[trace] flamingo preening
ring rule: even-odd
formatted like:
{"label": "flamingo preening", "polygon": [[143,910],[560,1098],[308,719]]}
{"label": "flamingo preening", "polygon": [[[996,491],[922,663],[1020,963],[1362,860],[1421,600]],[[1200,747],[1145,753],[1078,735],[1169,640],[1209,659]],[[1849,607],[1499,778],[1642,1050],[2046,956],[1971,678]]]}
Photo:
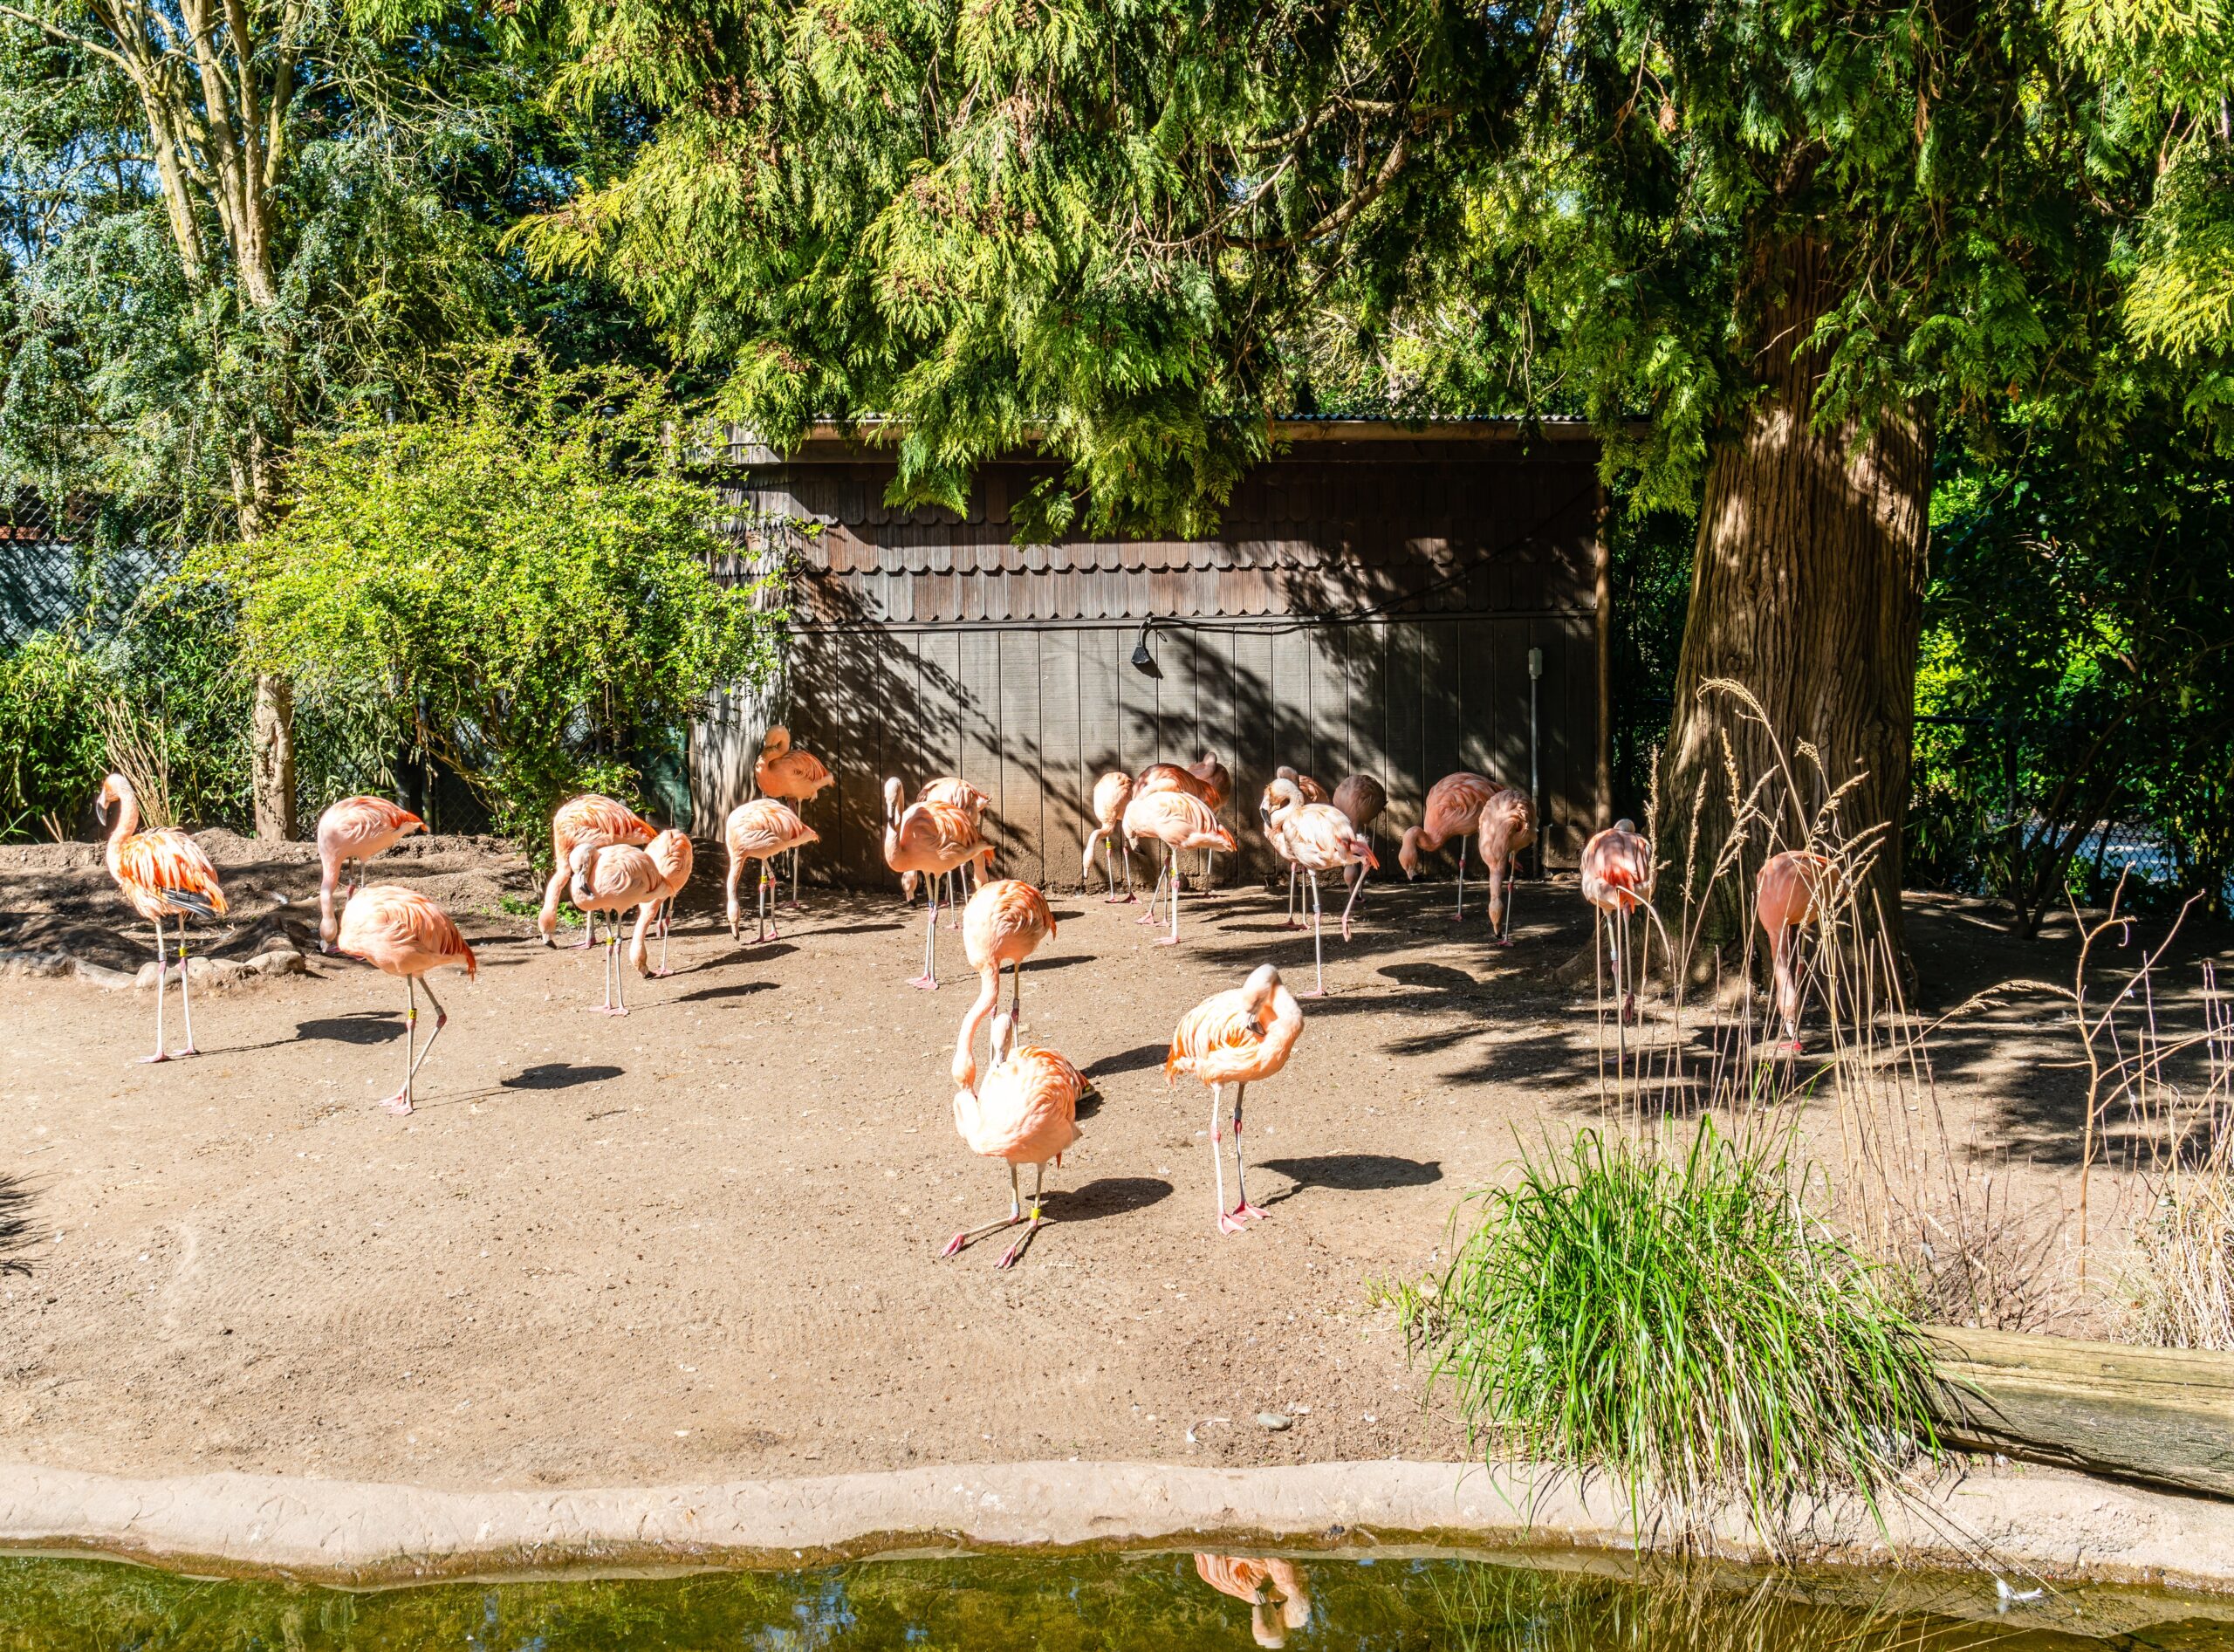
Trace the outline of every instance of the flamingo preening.
{"label": "flamingo preening", "polygon": [[962,923],[966,957],[981,977],[981,992],[962,1020],[952,1068],[953,1081],[965,1089],[976,1089],[975,1038],[977,1026],[997,1007],[1000,969],[1005,964],[1011,970],[1011,1018],[1019,1017],[1021,963],[1056,931],[1057,925],[1042,891],[1021,880],[1005,879],[983,883],[964,908]]}
{"label": "flamingo preening", "polygon": [[[545,947],[554,947],[559,900],[572,876],[574,851],[582,846],[600,847],[615,844],[641,847],[649,844],[659,830],[620,802],[600,794],[588,793],[570,799],[555,811],[551,826],[554,869],[547,883],[538,924]],[[593,944],[586,924],[581,949]]]}
{"label": "flamingo preening", "polygon": [[1198,1553],[1194,1557],[1198,1577],[1216,1589],[1251,1607],[1252,1634],[1258,1646],[1276,1649],[1285,1647],[1288,1634],[1307,1627],[1312,1609],[1306,1579],[1301,1568],[1292,1562],[1278,1557],[1257,1558]]}
{"label": "flamingo preening", "polygon": [[[1208,803],[1214,816],[1222,813],[1232,789],[1232,777],[1226,766],[1212,753],[1206,752],[1187,769],[1205,788],[1204,801]],[[1207,886],[1215,884],[1215,850],[1206,853],[1204,881]]]}
{"label": "flamingo preening", "polygon": [[[896,777],[886,780],[884,853],[887,865],[901,877],[903,892],[910,900],[918,877],[935,880],[974,860],[990,861],[994,850],[979,834],[966,811],[951,805],[934,802],[905,805],[905,788]],[[935,942],[939,906],[935,881],[928,914],[923,971],[908,984],[926,990],[936,990]]]}
{"label": "flamingo preening", "polygon": [[1636,989],[1642,974],[1630,945],[1630,915],[1650,903],[1657,874],[1649,840],[1636,832],[1634,822],[1625,819],[1594,835],[1586,846],[1580,864],[1581,894],[1596,910],[1609,934],[1615,991],[1619,1000],[1618,1023],[1624,1027],[1636,1020]]}
{"label": "flamingo preening", "polygon": [[[983,818],[992,800],[989,793],[959,777],[941,776],[926,782],[916,792],[916,803],[941,803],[962,809],[981,837],[984,836]],[[982,887],[990,862],[966,864],[961,874]],[[954,874],[939,880],[945,888],[945,901],[950,913],[958,906],[961,891],[954,887]]]}
{"label": "flamingo preening", "polygon": [[[834,780],[828,768],[812,753],[792,747],[788,728],[779,724],[767,730],[754,770],[755,783],[761,794],[789,804],[796,812]],[[794,911],[799,908],[800,852],[795,847],[792,852],[793,893],[790,905]]]}
{"label": "flamingo preening", "polygon": [[[1358,833],[1370,836],[1370,826],[1385,812],[1388,800],[1386,790],[1374,776],[1360,773],[1348,776],[1337,785],[1331,798],[1332,805],[1347,815]],[[1365,868],[1361,862],[1352,862],[1345,874],[1352,883],[1362,877]]]}
{"label": "flamingo preening", "polygon": [[1516,860],[1518,852],[1532,844],[1537,837],[1535,808],[1525,792],[1510,785],[1495,792],[1482,806],[1477,820],[1476,839],[1489,884],[1488,915],[1495,943],[1503,947],[1512,944],[1510,908],[1504,893],[1507,879],[1517,880]]}
{"label": "flamingo preening", "polygon": [[689,881],[695,864],[695,848],[688,834],[672,827],[657,834],[645,851],[661,873],[661,886],[653,912],[660,940],[660,963],[656,970],[649,969],[643,948],[637,947],[631,955],[640,972],[662,977],[671,973],[667,965],[667,949],[675,899]]}
{"label": "flamingo preening", "polygon": [[[1268,963],[1256,970],[1241,988],[1214,995],[1184,1013],[1175,1032],[1164,1067],[1167,1087],[1177,1074],[1191,1075],[1213,1089],[1210,1135],[1216,1188],[1217,1226],[1223,1234],[1242,1231],[1245,1222],[1267,1214],[1246,1201],[1242,1148],[1243,1101],[1247,1084],[1274,1076],[1285,1066],[1303,1026],[1301,1005],[1282,984],[1278,970]],[[1223,1088],[1230,1083],[1236,1090],[1232,1121],[1237,1204],[1229,1211],[1223,1201]]]}
{"label": "flamingo preening", "polygon": [[354,868],[349,882],[353,893],[362,879],[366,862],[393,847],[403,835],[426,830],[422,819],[387,799],[368,796],[352,796],[335,802],[321,812],[315,834],[321,867],[319,942],[321,952],[332,952],[339,923],[334,895],[346,869]]}
{"label": "flamingo preening", "polygon": [[1800,850],[1785,850],[1768,859],[1756,880],[1756,919],[1769,938],[1777,1011],[1784,1037],[1777,1053],[1795,1056],[1802,1052],[1798,1029],[1801,994],[1796,934],[1801,927],[1823,921],[1825,908],[1839,888],[1840,874],[1834,863],[1823,854]]}
{"label": "flamingo preening", "polygon": [[[159,1062],[198,1052],[194,1045],[188,976],[186,922],[188,915],[206,919],[224,916],[228,905],[216,869],[198,845],[186,833],[172,826],[138,832],[139,804],[127,778],[113,772],[106,778],[99,799],[103,822],[113,805],[117,812],[106,845],[106,868],[136,912],[154,924],[156,935],[158,994],[154,1052],[142,1060]],[[164,953],[164,918],[175,915],[179,921],[177,968],[186,1038],[184,1046],[174,1053],[166,1050],[163,1024],[168,970]]]}
{"label": "flamingo preening", "polygon": [[1166,888],[1169,888],[1171,934],[1158,939],[1156,946],[1177,944],[1180,879],[1177,874],[1177,853],[1189,848],[1222,848],[1231,853],[1237,846],[1231,834],[1218,824],[1208,804],[1200,797],[1182,790],[1162,790],[1143,792],[1136,789],[1120,822],[1129,852],[1143,837],[1153,838],[1165,846],[1162,870],[1141,924],[1155,925],[1156,899]]}
{"label": "flamingo preening", "polygon": [[788,805],[772,799],[757,799],[737,806],[726,819],[723,835],[729,858],[725,883],[726,915],[733,941],[742,941],[738,882],[746,862],[757,860],[760,868],[756,885],[757,946],[775,932],[773,893],[776,882],[770,864],[775,856],[819,840],[819,834],[805,826]]}
{"label": "flamingo preening", "polygon": [[1459,839],[1458,897],[1454,921],[1463,921],[1467,835],[1476,831],[1483,805],[1499,787],[1497,783],[1477,772],[1459,771],[1444,777],[1429,790],[1425,799],[1421,824],[1408,829],[1402,836],[1398,860],[1408,881],[1416,878],[1421,851],[1435,852],[1453,837]]}
{"label": "flamingo preening", "polygon": [[1306,803],[1326,803],[1332,800],[1325,787],[1310,776],[1302,773],[1291,765],[1280,765],[1275,769],[1274,779],[1285,779],[1294,783]]}
{"label": "flamingo preening", "polygon": [[605,1002],[595,1009],[603,1013],[626,1016],[624,975],[619,956],[620,915],[633,907],[640,911],[630,948],[630,958],[641,970],[645,933],[666,881],[657,862],[642,848],[632,845],[582,843],[576,846],[570,861],[570,900],[586,917],[593,942],[596,914],[608,913]]}
{"label": "flamingo preening", "polygon": [[[469,981],[477,976],[477,960],[456,924],[439,905],[424,895],[394,884],[360,888],[349,900],[339,918],[335,949],[407,981],[406,1073],[401,1090],[380,1101],[384,1108],[401,1115],[413,1112],[415,1077],[447,1022],[447,1015],[426,977],[437,968],[463,968]],[[424,1045],[414,1055],[417,990],[423,985],[436,1013],[435,1025]]]}
{"label": "flamingo preening", "polygon": [[[1323,922],[1319,878],[1320,873],[1355,866],[1377,868],[1378,863],[1369,840],[1356,830],[1348,816],[1331,804],[1305,804],[1294,782],[1277,778],[1267,790],[1274,804],[1271,822],[1294,865],[1301,867],[1308,880],[1313,917],[1316,984],[1304,997],[1323,997]],[[1344,941],[1350,939],[1351,913],[1362,885],[1361,880],[1353,883],[1341,917]]]}
{"label": "flamingo preening", "polygon": [[1013,1017],[1004,1014],[995,1018],[991,1035],[993,1063],[979,1086],[958,1088],[952,1101],[956,1128],[972,1152],[1008,1162],[1011,1179],[1011,1210],[1007,1218],[956,1233],[941,1255],[950,1258],[978,1237],[1012,1227],[1024,1220],[1017,1170],[1027,1162],[1035,1167],[1035,1185],[1026,1230],[995,1265],[1001,1269],[1014,1266],[1041,1225],[1045,1169],[1051,1160],[1059,1167],[1062,1154],[1077,1141],[1076,1109],[1089,1086],[1076,1067],[1057,1052],[1018,1044]]}
{"label": "flamingo preening", "polygon": [[1081,884],[1089,880],[1096,846],[1101,847],[1106,881],[1108,886],[1107,904],[1136,901],[1129,850],[1125,853],[1126,895],[1119,896],[1111,859],[1112,845],[1120,833],[1124,812],[1134,790],[1132,778],[1120,771],[1103,773],[1096,781],[1092,796],[1092,810],[1097,826],[1086,841],[1082,860]]}

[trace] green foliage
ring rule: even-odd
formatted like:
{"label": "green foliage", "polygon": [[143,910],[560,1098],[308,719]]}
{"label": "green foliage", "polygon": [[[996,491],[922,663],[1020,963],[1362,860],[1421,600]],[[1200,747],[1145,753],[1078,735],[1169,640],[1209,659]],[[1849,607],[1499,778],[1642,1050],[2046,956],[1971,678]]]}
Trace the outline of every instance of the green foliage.
{"label": "green foliage", "polygon": [[1687,1152],[1585,1129],[1563,1151],[1525,1158],[1516,1186],[1475,1194],[1484,1216],[1440,1282],[1404,1299],[1408,1333],[1431,1355],[1436,1376],[1449,1379],[1472,1437],[1495,1450],[1617,1475],[1635,1501],[1655,1497],[1696,1513],[1737,1501],[1768,1529],[1791,1499],[1852,1489],[1874,1502],[1908,1452],[1936,1449],[1925,1404],[1931,1369],[1919,1331],[1879,1274],[1812,1215],[1792,1168],[1761,1145],[1732,1142],[1703,1116]]}
{"label": "green foliage", "polygon": [[295,456],[291,514],[267,537],[195,556],[188,570],[222,584],[239,605],[239,633],[248,667],[291,675],[305,705],[386,707],[389,729],[456,768],[490,805],[503,829],[533,838],[559,793],[588,784],[627,791],[639,755],[689,719],[699,697],[719,682],[755,679],[771,668],[774,614],[755,608],[756,593],[722,588],[709,572],[718,497],[679,469],[682,416],[661,381],[624,368],[558,370],[530,346],[511,346],[466,360],[450,408],[415,422],[371,426],[316,440]]}
{"label": "green foliage", "polygon": [[108,673],[71,632],[37,634],[10,655],[0,655],[0,839],[37,836],[58,839],[72,836],[106,771],[103,707],[116,686]]}

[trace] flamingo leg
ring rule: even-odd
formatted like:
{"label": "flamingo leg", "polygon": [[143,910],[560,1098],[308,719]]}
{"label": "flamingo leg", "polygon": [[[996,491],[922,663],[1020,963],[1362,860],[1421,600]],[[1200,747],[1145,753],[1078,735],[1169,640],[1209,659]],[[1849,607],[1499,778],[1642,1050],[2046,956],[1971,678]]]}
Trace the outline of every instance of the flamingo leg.
{"label": "flamingo leg", "polygon": [[1043,1197],[1045,1165],[1044,1162],[1035,1166],[1035,1187],[1031,1206],[1029,1223],[1024,1231],[995,1265],[998,1269],[1007,1269],[1015,1265],[1043,1224]]}
{"label": "flamingo leg", "polygon": [[1233,1116],[1234,1155],[1236,1162],[1237,1204],[1228,1215],[1244,1221],[1264,1218],[1269,1213],[1251,1204],[1246,1196],[1243,1147],[1243,1112],[1246,1084],[1237,1084]]}
{"label": "flamingo leg", "polygon": [[1158,922],[1155,915],[1157,903],[1162,894],[1168,873],[1168,860],[1159,860],[1159,878],[1152,891],[1147,910],[1141,917],[1136,920],[1136,923],[1148,927],[1155,927]]}
{"label": "flamingo leg", "polygon": [[1305,874],[1308,883],[1308,893],[1312,909],[1316,980],[1314,987],[1299,997],[1314,998],[1325,996],[1323,975],[1323,915],[1319,907],[1319,895],[1316,869],[1306,869]]}
{"label": "flamingo leg", "polygon": [[[1011,1196],[1010,1214],[1006,1219],[990,1223],[956,1233],[942,1251],[941,1259],[950,1258],[977,1239],[1013,1226],[1024,1219],[1017,1169],[1013,1163],[1010,1167]],[[1035,1217],[1038,1199],[1035,1195]],[[1000,1265],[1009,1265],[1006,1260]]]}
{"label": "flamingo leg", "polygon": [[1342,936],[1345,942],[1350,941],[1351,936],[1352,912],[1363,884],[1361,862],[1352,862],[1350,869],[1360,872],[1360,875],[1352,884],[1348,900],[1344,908],[1342,917]]}
{"label": "flamingo leg", "polygon": [[1467,839],[1462,836],[1460,840],[1457,889],[1457,904],[1453,922],[1463,922],[1464,889],[1467,849]]}
{"label": "flamingo leg", "polygon": [[1175,946],[1178,943],[1178,930],[1181,881],[1177,868],[1177,850],[1167,845],[1166,853],[1169,869],[1168,891],[1171,931],[1168,936],[1160,936],[1154,944],[1160,946]]}
{"label": "flamingo leg", "polygon": [[799,895],[801,849],[795,847],[791,853],[792,891],[790,907],[794,912],[800,909]]}
{"label": "flamingo leg", "polygon": [[1288,908],[1284,927],[1292,930],[1300,927],[1295,917],[1296,897],[1299,868],[1297,862],[1290,861],[1290,882],[1288,889]]}
{"label": "flamingo leg", "polygon": [[1229,1213],[1223,1203],[1223,1085],[1214,1082],[1210,1126],[1210,1144],[1213,1155],[1217,1228],[1223,1234],[1245,1231],[1245,1224]]}
{"label": "flamingo leg", "polygon": [[655,976],[665,977],[670,973],[668,965],[668,944],[671,926],[672,896],[661,901],[659,917],[659,929],[661,945],[659,966],[654,972]]}
{"label": "flamingo leg", "polygon": [[170,1059],[165,1047],[164,1022],[164,999],[167,991],[168,967],[166,961],[164,933],[160,917],[154,921],[158,969],[158,997],[154,1051],[153,1054],[140,1059],[142,1064],[164,1062]]}
{"label": "flamingo leg", "polygon": [[410,1095],[415,1063],[413,1058],[416,1017],[414,979],[407,975],[406,1056],[406,1073],[403,1084],[397,1093],[382,1100],[381,1106],[391,1113],[408,1114],[411,1109]]}
{"label": "flamingo leg", "polygon": [[1021,959],[1011,962],[1011,1017],[1020,1025],[1020,989]]}
{"label": "flamingo leg", "polygon": [[616,913],[608,934],[607,947],[613,984],[614,1002],[612,1013],[624,1016],[629,1012],[625,1003],[625,977],[626,970],[620,948],[620,915]]}
{"label": "flamingo leg", "polygon": [[938,986],[935,972],[935,953],[939,908],[937,879],[930,879],[926,881],[931,895],[928,912],[923,971],[918,976],[907,984],[921,990],[936,990]]}
{"label": "flamingo leg", "polygon": [[763,858],[756,899],[757,913],[756,945],[760,944],[772,935],[781,939],[775,918],[777,881],[769,860]]}
{"label": "flamingo leg", "polygon": [[185,1038],[185,1044],[176,1053],[181,1057],[198,1054],[194,1039],[191,1014],[189,977],[185,915],[179,914],[179,936],[176,952]]}

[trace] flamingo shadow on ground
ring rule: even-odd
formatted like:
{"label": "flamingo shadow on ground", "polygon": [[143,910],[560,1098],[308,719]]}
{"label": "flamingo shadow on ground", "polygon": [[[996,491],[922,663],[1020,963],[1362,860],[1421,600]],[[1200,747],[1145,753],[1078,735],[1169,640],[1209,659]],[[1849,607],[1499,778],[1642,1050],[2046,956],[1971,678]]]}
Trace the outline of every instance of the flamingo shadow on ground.
{"label": "flamingo shadow on ground", "polygon": [[1161,1066],[1168,1055],[1168,1041],[1140,1045],[1124,1052],[1102,1057],[1080,1071],[1092,1082],[1128,1073],[1151,1069]]}
{"label": "flamingo shadow on ground", "polygon": [[1417,1162],[1390,1155],[1366,1154],[1347,1154],[1261,1161],[1261,1168],[1289,1177],[1295,1185],[1264,1200],[1266,1206],[1286,1201],[1309,1187],[1346,1191],[1376,1191],[1433,1184],[1443,1179],[1440,1162]]}
{"label": "flamingo shadow on ground", "polygon": [[1064,1221],[1090,1220],[1133,1213],[1155,1204],[1171,1196],[1175,1189],[1171,1182],[1154,1176],[1103,1177],[1073,1189],[1050,1189],[1045,1198],[1051,1214]]}
{"label": "flamingo shadow on ground", "polygon": [[775,984],[768,981],[749,981],[723,986],[708,987],[679,996],[669,1001],[678,1004],[743,997],[775,989]]}
{"label": "flamingo shadow on ground", "polygon": [[873,933],[900,929],[904,926],[901,920],[874,922],[815,929],[811,932],[819,936],[840,936]]}
{"label": "flamingo shadow on ground", "polygon": [[297,1040],[339,1042],[360,1045],[370,1045],[389,1041],[404,1030],[401,1013],[388,1010],[367,1010],[335,1017],[314,1018],[298,1023],[295,1032]]}
{"label": "flamingo shadow on ground", "polygon": [[533,1091],[558,1091],[623,1076],[625,1069],[611,1065],[579,1066],[565,1061],[531,1066],[517,1073],[497,1080],[503,1089]]}
{"label": "flamingo shadow on ground", "polygon": [[787,941],[771,941],[759,943],[738,943],[735,950],[689,967],[672,970],[667,978],[673,979],[744,963],[764,961],[790,955],[798,950],[798,945]]}

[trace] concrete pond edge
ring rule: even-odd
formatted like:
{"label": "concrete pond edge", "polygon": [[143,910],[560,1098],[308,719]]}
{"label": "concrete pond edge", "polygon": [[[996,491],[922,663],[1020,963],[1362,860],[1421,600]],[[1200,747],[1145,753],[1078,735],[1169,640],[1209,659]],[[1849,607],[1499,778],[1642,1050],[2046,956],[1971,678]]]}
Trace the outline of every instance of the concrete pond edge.
{"label": "concrete pond edge", "polygon": [[[1634,1553],[1628,1509],[1615,1487],[1532,1466],[1389,1460],[1221,1469],[1145,1462],[1027,1462],[646,1488],[465,1491],[230,1472],[140,1479],[26,1463],[0,1464],[0,1551],[105,1556],[206,1576],[264,1576],[358,1588],[471,1578],[704,1567],[787,1566],[884,1556],[1098,1548],[1258,1546],[1350,1551],[1422,1541],[1452,1548]],[[1973,1470],[1886,1505],[1884,1529],[1854,1499],[1792,1511],[1784,1535],[1786,1558],[1815,1566],[1914,1567],[2047,1582],[2141,1584],[2234,1594],[2234,1504],[2169,1495],[2053,1469],[2007,1467]],[[1722,1559],[1760,1563],[1770,1549],[1742,1515],[1718,1518],[1703,1547]],[[1669,1548],[1676,1533],[1648,1521],[1645,1548]]]}

